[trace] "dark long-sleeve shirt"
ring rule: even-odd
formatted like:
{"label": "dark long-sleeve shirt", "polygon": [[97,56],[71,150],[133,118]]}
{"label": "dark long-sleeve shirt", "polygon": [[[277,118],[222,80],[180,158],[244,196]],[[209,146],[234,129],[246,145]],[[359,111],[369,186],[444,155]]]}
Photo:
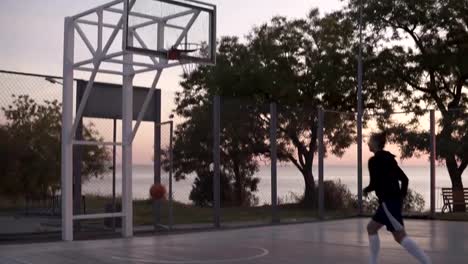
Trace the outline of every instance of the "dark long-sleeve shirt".
{"label": "dark long-sleeve shirt", "polygon": [[365,188],[366,192],[376,191],[375,192],[380,202],[389,201],[387,200],[403,199],[407,193],[409,180],[405,174],[398,165],[395,159],[395,156],[389,152],[385,151],[377,151],[374,156],[370,158],[368,164],[370,176],[370,182],[369,186]]}

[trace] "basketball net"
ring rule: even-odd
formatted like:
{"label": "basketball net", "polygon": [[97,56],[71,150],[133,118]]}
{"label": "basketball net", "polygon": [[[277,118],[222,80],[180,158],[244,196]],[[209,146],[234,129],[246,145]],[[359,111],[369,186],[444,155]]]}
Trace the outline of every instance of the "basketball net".
{"label": "basketball net", "polygon": [[180,63],[182,67],[184,73],[184,77],[188,77],[189,76],[197,69],[198,65],[198,64],[186,59],[182,57],[182,55],[197,51],[197,49],[188,49],[186,46],[185,49],[171,48],[173,49],[168,50],[167,55],[167,59],[170,60],[178,60]]}
{"label": "basketball net", "polygon": [[184,74],[185,77],[189,77],[197,68],[198,66],[199,65],[195,63],[182,60],[180,60],[181,64]]}

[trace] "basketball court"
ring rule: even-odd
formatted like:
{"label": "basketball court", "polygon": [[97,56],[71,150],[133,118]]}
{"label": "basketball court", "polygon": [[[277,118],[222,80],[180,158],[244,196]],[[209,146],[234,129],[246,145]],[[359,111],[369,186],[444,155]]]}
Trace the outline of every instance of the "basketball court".
{"label": "basketball court", "polygon": [[[265,263],[273,264],[296,263],[367,263],[368,247],[366,228],[367,218],[362,218],[303,224],[285,225],[240,229],[195,233],[140,237],[121,239],[66,242],[4,246],[0,247],[0,263],[10,264],[75,263]],[[468,223],[454,222],[408,220],[406,223],[407,231],[433,259],[433,263],[465,263],[468,259]],[[381,246],[380,263],[418,263],[396,243],[388,232],[381,232]]]}
{"label": "basketball court", "polygon": [[[181,66],[187,76],[196,65],[216,65],[216,5],[192,0],[114,0],[108,3],[66,18],[64,25],[64,38],[62,143],[61,200],[61,228],[62,242],[0,246],[0,264],[135,263],[266,263],[270,264],[301,263],[368,263],[369,250],[366,226],[369,218],[353,218],[342,220],[265,226],[236,229],[222,228],[221,220],[220,175],[220,96],[213,98],[213,225],[216,229],[200,232],[134,236],[134,214],[132,176],[132,144],[142,121],[155,121],[155,150],[159,156],[154,159],[155,167],[154,184],[161,184],[161,125],[170,125],[170,143],[167,151],[168,177],[168,231],[172,228],[173,209],[172,172],[173,168],[172,145],[173,121],[161,120],[160,111],[156,117],[147,118],[149,108],[155,110],[152,101],[156,97],[160,77],[166,69]],[[81,161],[73,151],[75,146],[101,146],[120,147],[122,154],[121,210],[114,207],[109,211],[93,213],[82,213],[80,199],[81,183],[74,173]],[[434,263],[468,263],[468,222],[406,220],[406,231],[430,256]],[[117,112],[109,116],[122,120],[121,141],[86,141],[80,136],[81,118],[88,116],[89,108],[94,105],[99,105],[99,118],[106,113]],[[79,241],[74,241],[77,232],[75,223],[84,220],[108,219],[117,218],[121,221],[121,238]],[[380,232],[381,242],[380,263],[418,263],[403,248],[394,241],[390,233],[383,230]],[[271,171],[272,222],[280,222],[277,209],[276,105],[271,104],[269,109],[273,121],[270,128],[271,154]],[[318,216],[323,218],[324,206],[324,170],[323,162],[325,154],[323,146],[324,114],[322,109],[318,117],[318,156],[319,160],[318,187]],[[99,74],[119,76],[121,84],[114,94],[99,96]],[[431,214],[435,212],[435,148],[431,147]],[[141,75],[150,76],[147,91],[139,93],[134,85],[134,78]],[[77,72],[90,74],[83,81],[78,94],[75,90],[74,79]],[[152,203],[156,227],[161,216],[161,205],[155,197]],[[362,210],[362,167],[358,167],[358,188],[359,205]],[[358,123],[360,143],[358,166],[362,166],[362,124]],[[118,107],[112,109],[101,103],[106,99],[117,103]],[[431,146],[435,143],[435,125],[431,130]],[[86,57],[76,56],[75,51],[85,50]],[[430,124],[435,124],[432,112]],[[358,116],[361,123],[362,108]]]}

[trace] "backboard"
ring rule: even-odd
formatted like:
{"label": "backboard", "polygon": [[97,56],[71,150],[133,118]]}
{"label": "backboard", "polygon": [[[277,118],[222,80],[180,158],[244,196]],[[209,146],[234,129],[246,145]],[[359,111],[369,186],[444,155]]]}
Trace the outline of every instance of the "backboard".
{"label": "backboard", "polygon": [[[211,4],[196,1],[182,0],[125,0],[126,21],[124,24],[124,49],[131,52],[159,57],[169,61],[174,60],[179,60],[183,62],[206,64],[215,64],[216,44],[216,6]],[[170,51],[175,49],[181,51],[179,56],[176,58],[169,56]]]}

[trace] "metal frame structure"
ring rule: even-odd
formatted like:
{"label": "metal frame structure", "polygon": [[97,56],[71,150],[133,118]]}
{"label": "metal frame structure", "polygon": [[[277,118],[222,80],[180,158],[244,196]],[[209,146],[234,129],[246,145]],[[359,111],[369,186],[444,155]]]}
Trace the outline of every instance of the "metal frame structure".
{"label": "metal frame structure", "polygon": [[[155,219],[154,225],[155,229],[158,228],[162,228],[166,230],[172,230],[174,221],[173,210],[173,142],[174,124],[172,120],[153,124],[159,131],[159,138],[161,134],[160,130],[164,125],[169,125],[169,164],[168,187],[168,225],[164,225],[160,223],[160,219]],[[161,208],[156,207],[154,212],[160,213]],[[156,166],[159,171],[160,168],[160,164],[157,164]],[[155,147],[159,147],[159,156],[161,149],[161,145]],[[161,180],[161,175],[158,175],[159,180],[159,184]],[[153,207],[159,202],[153,202]],[[156,156],[155,159],[159,159]],[[160,159],[159,162],[160,163]]]}
{"label": "metal frame structure", "polygon": [[[132,175],[132,144],[155,90],[164,69],[181,65],[184,62],[168,62],[166,58],[162,58],[151,54],[137,53],[141,56],[134,56],[134,52],[126,49],[126,34],[134,34],[126,31],[127,18],[126,14],[129,7],[135,4],[135,0],[116,0],[109,3],[99,6],[65,19],[64,28],[63,91],[62,134],[62,168],[61,172],[62,194],[62,239],[66,241],[73,241],[73,221],[81,219],[94,219],[118,217],[122,217],[122,235],[127,238],[133,235]],[[83,215],[73,215],[73,147],[77,145],[115,145],[122,146],[122,212],[118,213]],[[122,106],[122,142],[89,142],[75,139],[75,134],[98,73],[122,76]],[[154,77],[151,87],[138,115],[136,124],[132,127],[133,115],[133,80],[136,74],[154,72]],[[91,73],[81,101],[77,108],[75,117],[73,113],[74,91],[74,74],[78,71]],[[75,61],[75,36],[80,37],[91,57],[80,61]],[[96,43],[91,42],[96,37],[82,29],[83,25],[94,27],[97,31]],[[118,41],[119,34],[122,40],[121,50],[116,52],[110,52],[111,45]],[[110,63],[122,66],[121,70],[102,69],[102,63]],[[118,21],[106,21],[107,13],[120,16]],[[108,39],[104,40],[104,28],[113,30]],[[147,46],[144,40],[135,35],[135,39],[143,47]],[[153,17],[154,23],[159,23],[158,17]],[[158,31],[158,35],[162,37],[165,31]],[[189,29],[185,29],[181,33],[181,38]]]}
{"label": "metal frame structure", "polygon": [[[147,14],[143,14],[133,11],[130,5],[132,0],[124,0],[127,6],[125,15],[127,22],[124,31],[124,36],[123,41],[125,50],[133,52],[137,54],[152,55],[160,57],[167,57],[169,50],[164,50],[164,34],[160,34],[157,39],[157,50],[153,49],[146,45],[141,37],[136,31],[136,29],[143,28],[157,24],[158,26],[158,33],[163,33],[166,28],[181,30],[181,33],[172,45],[173,48],[186,44],[182,41],[187,41],[187,37],[190,29],[201,14],[203,12],[209,14],[209,26],[208,37],[209,41],[208,46],[210,51],[208,58],[203,58],[192,56],[188,53],[184,53],[180,54],[180,61],[188,61],[206,64],[215,64],[216,50],[214,47],[216,44],[216,5],[192,0],[189,1],[185,0],[180,1],[168,0],[153,0],[161,3],[177,5],[188,9],[188,10],[165,16],[157,17],[148,17]],[[190,19],[185,27],[171,23],[171,21],[185,17]],[[130,16],[149,20],[133,26],[129,25]],[[132,42],[135,37],[138,41],[142,48],[134,46]],[[197,43],[189,43],[193,45]]]}

